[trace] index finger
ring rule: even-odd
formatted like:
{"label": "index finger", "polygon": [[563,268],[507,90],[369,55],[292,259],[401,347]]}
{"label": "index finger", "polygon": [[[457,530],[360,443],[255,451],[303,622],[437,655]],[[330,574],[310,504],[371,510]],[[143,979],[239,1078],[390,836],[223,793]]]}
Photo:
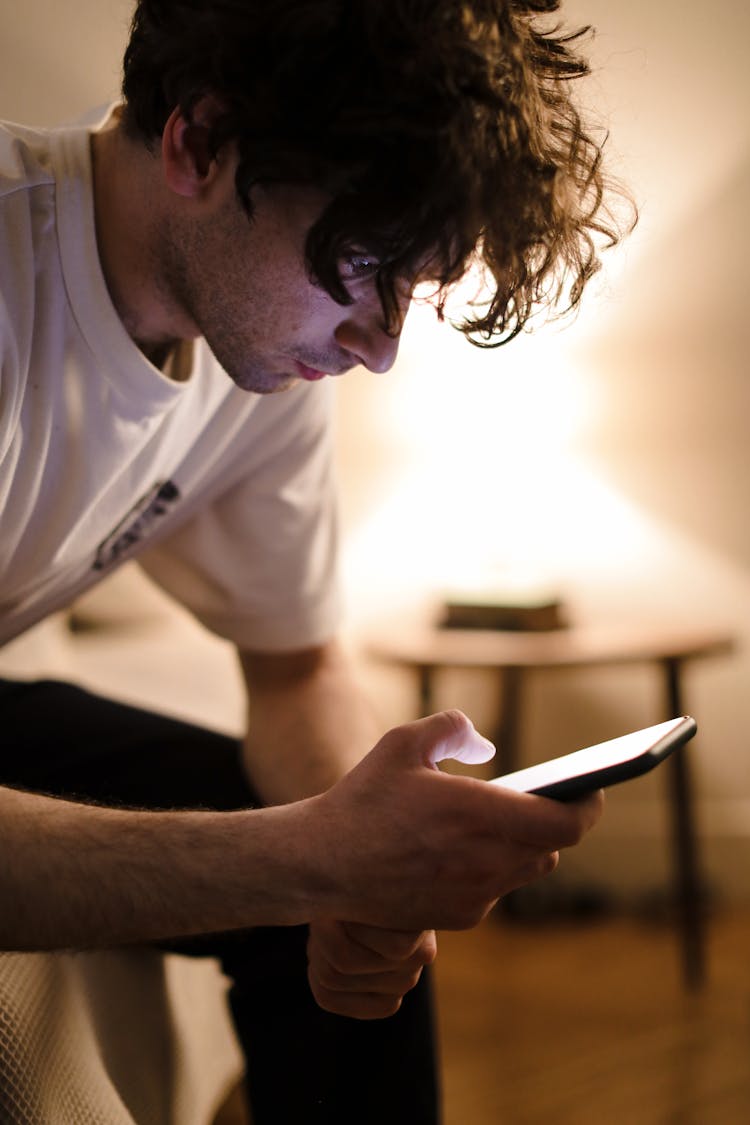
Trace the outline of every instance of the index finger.
{"label": "index finger", "polygon": [[575,846],[599,820],[604,808],[604,795],[601,789],[575,801],[564,802],[531,794],[519,793],[500,787],[486,786],[502,797],[495,805],[499,832],[518,843],[537,848],[557,849]]}

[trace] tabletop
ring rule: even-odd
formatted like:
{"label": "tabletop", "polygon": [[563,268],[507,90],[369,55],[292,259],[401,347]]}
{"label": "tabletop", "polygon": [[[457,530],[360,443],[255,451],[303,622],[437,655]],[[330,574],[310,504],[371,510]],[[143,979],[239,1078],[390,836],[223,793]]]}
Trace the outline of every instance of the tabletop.
{"label": "tabletop", "polygon": [[729,632],[720,628],[654,622],[650,623],[615,622],[607,624],[576,625],[545,632],[515,632],[496,630],[454,629],[423,623],[405,623],[401,620],[381,627],[367,637],[366,649],[373,656],[388,662],[416,666],[490,667],[519,668],[571,667],[597,664],[675,660],[713,655],[731,651],[734,640]]}

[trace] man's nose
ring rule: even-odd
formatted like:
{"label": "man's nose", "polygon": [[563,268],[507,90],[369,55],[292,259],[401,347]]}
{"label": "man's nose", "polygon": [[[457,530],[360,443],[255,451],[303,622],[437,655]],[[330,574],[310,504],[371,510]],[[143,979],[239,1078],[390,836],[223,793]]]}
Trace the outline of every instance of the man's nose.
{"label": "man's nose", "polygon": [[339,346],[355,357],[356,361],[375,373],[384,373],[392,367],[397,356],[404,316],[391,330],[387,330],[381,311],[378,315],[366,317],[359,315],[352,309],[351,315],[346,317],[336,329],[334,335]]}

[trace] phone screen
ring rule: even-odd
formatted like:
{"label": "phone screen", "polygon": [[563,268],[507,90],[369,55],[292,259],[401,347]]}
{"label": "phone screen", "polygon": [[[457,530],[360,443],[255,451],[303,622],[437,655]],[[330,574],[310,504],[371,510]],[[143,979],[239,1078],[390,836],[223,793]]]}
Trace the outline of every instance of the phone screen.
{"label": "phone screen", "polygon": [[613,784],[647,772],[694,735],[697,728],[695,720],[688,716],[682,716],[521,770],[492,780],[492,783],[517,791],[569,799],[601,787]]}

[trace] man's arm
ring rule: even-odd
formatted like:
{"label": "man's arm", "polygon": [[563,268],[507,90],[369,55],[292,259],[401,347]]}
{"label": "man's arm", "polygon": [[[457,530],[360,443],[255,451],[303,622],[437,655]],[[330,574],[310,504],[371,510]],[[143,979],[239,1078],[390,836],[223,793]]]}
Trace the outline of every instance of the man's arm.
{"label": "man's arm", "polygon": [[[146,941],[258,924],[283,924],[307,921],[313,915],[320,888],[309,864],[312,829],[306,828],[307,804],[232,813],[113,810],[0,787],[0,949],[88,948]],[[268,803],[278,803],[332,782],[376,741],[364,704],[358,709],[350,702],[358,697],[338,650],[267,661],[249,659],[258,679],[256,730],[272,732],[270,748],[283,754],[291,730],[311,749],[336,745],[335,731],[345,749],[341,763],[324,765],[324,755],[316,749],[294,791],[264,793]],[[292,769],[278,769],[281,759],[268,754],[266,771],[277,789],[293,778]],[[317,723],[311,713],[316,706],[327,719]],[[347,699],[349,720],[342,721]]]}
{"label": "man's arm", "polygon": [[357,680],[349,658],[340,642],[333,640],[324,645],[296,652],[279,654],[242,652],[240,658],[248,692],[250,713],[245,746],[245,766],[253,786],[267,804],[285,803],[322,792],[350,771],[374,745],[379,735],[373,710]]}
{"label": "man's arm", "polygon": [[309,849],[308,804],[252,811],[226,812],[155,812],[106,808],[0,787],[0,946],[1,950],[82,949],[151,941],[260,924],[296,924],[309,918],[321,890]]}
{"label": "man's arm", "polygon": [[418,931],[434,928],[467,928],[475,924],[501,895],[550,871],[558,848],[575,844],[600,815],[597,799],[566,805],[439,772],[434,764],[446,755],[476,762],[486,755],[486,745],[460,713],[444,713],[389,731],[357,767],[320,796],[273,807],[239,812],[143,812],[98,808],[0,788],[0,947],[10,950],[99,947],[257,925],[325,924],[332,919],[347,919],[361,937],[368,929]]}

